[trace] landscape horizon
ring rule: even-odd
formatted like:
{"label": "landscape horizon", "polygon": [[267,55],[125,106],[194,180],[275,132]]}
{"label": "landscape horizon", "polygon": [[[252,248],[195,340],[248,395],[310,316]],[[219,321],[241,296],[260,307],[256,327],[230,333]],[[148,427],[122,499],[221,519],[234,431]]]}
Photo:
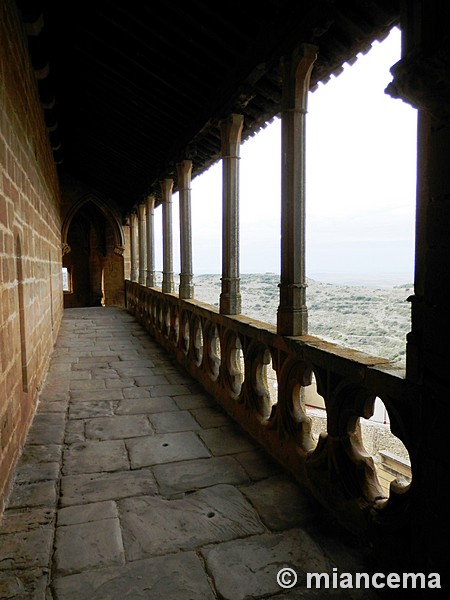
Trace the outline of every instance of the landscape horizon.
{"label": "landscape horizon", "polygon": [[[410,329],[410,304],[407,299],[413,294],[413,284],[407,281],[408,275],[399,273],[377,274],[327,274],[329,282],[307,277],[307,298],[309,334],[337,344],[341,346],[357,350],[395,362],[397,366],[404,366],[406,355],[406,336]],[[242,307],[241,313],[272,325],[276,325],[279,296],[279,273],[262,273],[240,274],[240,284]],[[221,274],[200,274],[194,276],[194,294],[196,299],[215,306],[219,306],[221,288]]]}
{"label": "landscape horizon", "polygon": [[[318,275],[323,278],[327,277],[330,281],[324,281],[307,277],[307,298],[309,334],[337,344],[343,347],[355,349],[377,357],[382,357],[394,362],[398,366],[404,366],[406,357],[406,336],[410,329],[410,304],[407,299],[413,294],[414,284],[408,281],[408,274],[404,273],[361,274],[351,273],[344,274],[330,273]],[[240,274],[242,314],[272,325],[276,325],[279,296],[279,274],[271,272],[263,273]],[[217,273],[197,274],[193,277],[195,299],[218,307],[221,293],[221,275]],[[157,271],[157,286],[161,287],[162,273]]]}

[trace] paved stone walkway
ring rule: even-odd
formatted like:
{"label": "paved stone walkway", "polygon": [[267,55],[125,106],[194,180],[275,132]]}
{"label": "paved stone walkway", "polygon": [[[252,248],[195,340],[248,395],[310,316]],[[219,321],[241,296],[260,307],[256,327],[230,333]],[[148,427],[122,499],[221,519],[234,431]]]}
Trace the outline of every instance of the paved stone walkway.
{"label": "paved stone walkway", "polygon": [[[125,310],[110,308],[66,309],[44,390],[15,477],[15,483],[0,528],[0,599],[111,600],[136,599],[193,600],[261,598],[316,598],[375,599],[370,590],[306,589],[306,572],[365,572],[361,550],[336,524],[302,494],[297,484],[268,458],[172,360]],[[284,591],[277,583],[277,572],[283,567],[293,568],[299,577],[297,587]]]}

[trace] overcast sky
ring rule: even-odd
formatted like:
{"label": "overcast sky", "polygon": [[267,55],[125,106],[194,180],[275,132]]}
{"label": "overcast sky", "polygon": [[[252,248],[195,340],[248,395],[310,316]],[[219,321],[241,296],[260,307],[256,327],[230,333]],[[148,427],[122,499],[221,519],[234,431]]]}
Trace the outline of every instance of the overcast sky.
{"label": "overcast sky", "polygon": [[[306,203],[307,209],[307,276],[325,280],[332,279],[338,274],[398,274],[412,282],[413,268],[416,160],[416,111],[402,101],[392,99],[383,92],[392,78],[389,69],[400,57],[400,31],[395,28],[383,43],[375,43],[369,53],[360,57],[352,67],[346,65],[343,73],[309,95],[307,122]],[[281,130],[278,118],[259,134],[242,145],[240,165],[240,273],[280,272],[280,166]],[[220,162],[192,181],[192,214],[194,273],[221,273],[222,166]],[[179,240],[178,193],[173,198],[174,254],[174,273],[179,274]],[[162,271],[161,246],[161,207],[155,211],[156,248],[156,269]]]}

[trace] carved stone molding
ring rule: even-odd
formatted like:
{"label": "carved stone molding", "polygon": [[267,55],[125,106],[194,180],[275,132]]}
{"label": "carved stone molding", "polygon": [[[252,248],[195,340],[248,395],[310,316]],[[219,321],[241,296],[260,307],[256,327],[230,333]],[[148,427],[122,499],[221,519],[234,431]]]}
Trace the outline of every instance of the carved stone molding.
{"label": "carved stone molding", "polygon": [[119,256],[123,256],[124,254],[125,248],[122,246],[117,246],[117,244],[114,248],[114,253]]}
{"label": "carved stone molding", "polygon": [[63,243],[62,246],[62,254],[63,256],[71,252],[71,248],[67,243]]}

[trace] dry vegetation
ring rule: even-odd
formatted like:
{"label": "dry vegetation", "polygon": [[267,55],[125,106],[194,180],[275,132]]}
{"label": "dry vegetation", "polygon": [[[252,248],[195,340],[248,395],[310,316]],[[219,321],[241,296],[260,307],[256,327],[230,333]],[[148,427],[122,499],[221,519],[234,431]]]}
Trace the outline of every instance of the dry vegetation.
{"label": "dry vegetation", "polygon": [[[309,315],[309,333],[332,342],[401,363],[405,360],[406,335],[410,329],[410,305],[407,299],[413,292],[412,284],[384,287],[375,287],[348,285],[339,285],[308,280],[307,299]],[[241,275],[242,313],[271,324],[276,324],[276,317],[279,298],[279,275],[269,273]],[[196,298],[218,307],[220,294],[220,275],[197,275],[194,281]]]}

